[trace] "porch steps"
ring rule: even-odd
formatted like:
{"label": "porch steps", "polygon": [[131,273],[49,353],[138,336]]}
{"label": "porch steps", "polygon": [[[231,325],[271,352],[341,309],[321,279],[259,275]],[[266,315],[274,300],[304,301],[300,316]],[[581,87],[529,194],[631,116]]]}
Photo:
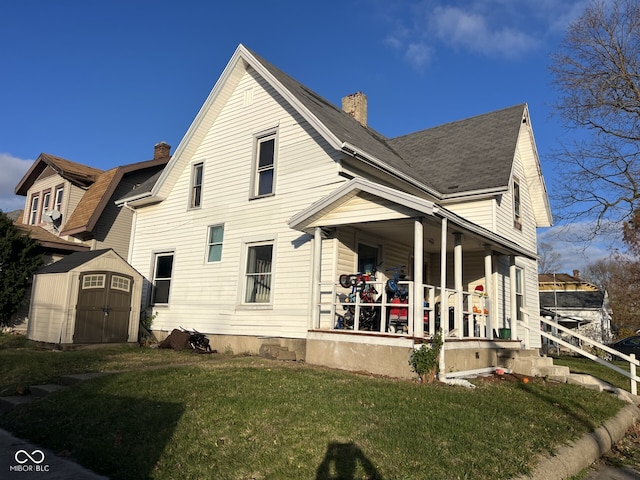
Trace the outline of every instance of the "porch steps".
{"label": "porch steps", "polygon": [[259,356],[265,358],[286,361],[296,361],[296,354],[294,351],[290,351],[287,347],[282,346],[278,343],[263,343],[260,347],[259,352]]}

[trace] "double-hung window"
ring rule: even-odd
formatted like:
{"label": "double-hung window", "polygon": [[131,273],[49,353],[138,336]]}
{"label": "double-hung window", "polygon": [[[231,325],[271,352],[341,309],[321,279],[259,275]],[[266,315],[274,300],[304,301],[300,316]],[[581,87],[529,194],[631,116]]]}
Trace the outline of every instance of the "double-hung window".
{"label": "double-hung window", "polygon": [[190,208],[198,208],[201,206],[202,198],[203,167],[203,163],[199,163],[194,165],[193,164],[191,178],[190,201]]}
{"label": "double-hung window", "polygon": [[218,262],[221,260],[222,248],[223,243],[224,227],[223,225],[208,226],[207,255],[207,263]]}
{"label": "double-hung window", "polygon": [[62,213],[61,207],[62,205],[63,199],[63,195],[64,191],[63,187],[58,187],[55,192],[54,205],[54,209],[61,213]]}
{"label": "double-hung window", "polygon": [[29,219],[29,224],[34,225],[37,223],[38,217],[38,213],[39,197],[38,195],[34,195],[31,200],[30,214]]}
{"label": "double-hung window", "polygon": [[245,276],[245,290],[244,303],[259,303],[261,304],[271,303],[272,299],[273,253],[274,247],[273,243],[250,244],[247,249],[247,262]]}
{"label": "double-hung window", "polygon": [[523,314],[520,308],[524,307],[524,292],[523,283],[524,271],[521,267],[516,267],[515,272],[515,289],[516,307],[517,311],[516,314],[516,318],[521,321],[523,320]]}
{"label": "double-hung window", "polygon": [[274,185],[275,181],[276,147],[277,134],[274,132],[269,134],[257,137],[255,147],[255,161],[252,197],[260,197],[270,195],[275,192]]}
{"label": "double-hung window", "polygon": [[518,180],[514,178],[513,185],[513,205],[514,223],[514,227],[520,230],[522,228],[521,217],[521,199],[520,184]]}
{"label": "double-hung window", "polygon": [[155,305],[160,304],[169,304],[170,289],[172,278],[173,264],[174,256],[173,252],[157,253],[154,258],[154,265],[151,304]]}
{"label": "double-hung window", "polygon": [[50,191],[43,194],[43,196],[42,209],[40,219],[42,223],[42,218],[44,213],[48,211],[50,206],[51,195]]}

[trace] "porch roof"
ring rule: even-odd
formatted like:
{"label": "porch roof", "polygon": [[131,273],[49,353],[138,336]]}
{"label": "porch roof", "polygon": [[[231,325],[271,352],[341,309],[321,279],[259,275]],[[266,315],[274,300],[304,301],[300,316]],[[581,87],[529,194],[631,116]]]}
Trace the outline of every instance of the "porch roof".
{"label": "porch roof", "polygon": [[[391,220],[406,220],[418,217],[430,217],[439,222],[446,217],[451,233],[458,232],[480,241],[474,243],[490,245],[494,249],[503,253],[523,256],[534,259],[538,257],[536,253],[520,246],[516,243],[475,224],[432,202],[410,194],[362,178],[356,177],[345,183],[332,192],[291,217],[287,224],[294,229],[308,232],[316,227],[331,227],[360,224],[369,229],[375,224]],[[398,235],[398,228],[385,230],[385,235],[390,236]],[[429,243],[437,250],[439,239],[433,238]]]}

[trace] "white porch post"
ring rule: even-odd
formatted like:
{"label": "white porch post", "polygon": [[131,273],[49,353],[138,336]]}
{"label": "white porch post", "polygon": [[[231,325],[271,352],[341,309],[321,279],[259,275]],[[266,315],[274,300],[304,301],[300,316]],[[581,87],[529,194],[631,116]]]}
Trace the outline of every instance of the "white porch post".
{"label": "white porch post", "polygon": [[493,306],[496,302],[494,296],[492,265],[492,250],[490,245],[485,245],[484,250],[485,284],[485,291],[487,295],[486,303],[486,307],[489,313],[487,317],[486,334],[486,338],[491,340],[494,338],[493,333],[493,329],[496,312]]}
{"label": "white porch post", "polygon": [[455,327],[458,331],[457,337],[459,338],[463,337],[463,297],[462,293],[463,289],[463,279],[462,256],[462,233],[454,233],[454,283],[456,292],[455,299],[455,314],[454,319]]}
{"label": "white porch post", "polygon": [[320,227],[315,227],[314,232],[313,252],[312,269],[312,311],[311,320],[312,328],[320,328],[320,291],[321,269],[322,245],[322,232]]}
{"label": "white porch post", "polygon": [[509,278],[510,276],[510,318],[511,316],[510,326],[511,332],[510,339],[517,339],[518,320],[519,313],[517,308],[516,283],[516,267],[515,256],[511,255],[510,257]]}
{"label": "white porch post", "polygon": [[424,337],[423,312],[424,295],[423,280],[423,266],[424,238],[422,218],[414,218],[414,244],[413,289],[413,335],[417,337]]}
{"label": "white porch post", "polygon": [[[440,281],[441,285],[440,300],[440,329],[442,333],[443,342],[440,354],[439,363],[439,371],[438,378],[443,381],[446,377],[445,352],[445,340],[446,336],[444,332],[448,331],[448,307],[445,307],[446,293],[447,256],[447,219],[443,217],[441,227],[441,276]],[[447,330],[444,329],[445,322],[446,320]],[[446,319],[445,316],[445,308],[447,311]]]}

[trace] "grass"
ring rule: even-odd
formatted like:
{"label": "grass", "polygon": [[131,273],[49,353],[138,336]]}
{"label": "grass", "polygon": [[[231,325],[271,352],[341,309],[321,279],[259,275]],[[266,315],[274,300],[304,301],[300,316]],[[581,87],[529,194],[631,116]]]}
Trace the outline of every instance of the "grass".
{"label": "grass", "polygon": [[[584,357],[578,356],[554,356],[554,365],[565,366],[569,367],[573,373],[586,373],[601,379],[614,386],[630,391],[630,380],[626,377],[617,372]],[[609,362],[628,372],[630,363],[619,360]]]}
{"label": "grass", "polygon": [[[547,454],[559,446],[597,427],[624,405],[613,396],[570,385],[534,380],[526,384],[511,378],[474,381],[478,388],[469,389],[438,384],[427,385],[313,367],[298,363],[275,362],[253,357],[234,358],[217,355],[192,355],[169,351],[126,349],[42,353],[24,345],[20,349],[0,348],[0,362],[19,352],[25,366],[18,376],[25,383],[30,376],[53,379],[66,369],[99,368],[123,371],[80,384],[0,417],[0,426],[64,455],[70,455],[84,465],[113,479],[171,479],[175,478],[258,479],[338,478],[361,479],[507,479],[529,471],[536,453]],[[2,389],[17,382],[6,371],[0,381]],[[52,363],[39,360],[40,356],[57,359]]]}

